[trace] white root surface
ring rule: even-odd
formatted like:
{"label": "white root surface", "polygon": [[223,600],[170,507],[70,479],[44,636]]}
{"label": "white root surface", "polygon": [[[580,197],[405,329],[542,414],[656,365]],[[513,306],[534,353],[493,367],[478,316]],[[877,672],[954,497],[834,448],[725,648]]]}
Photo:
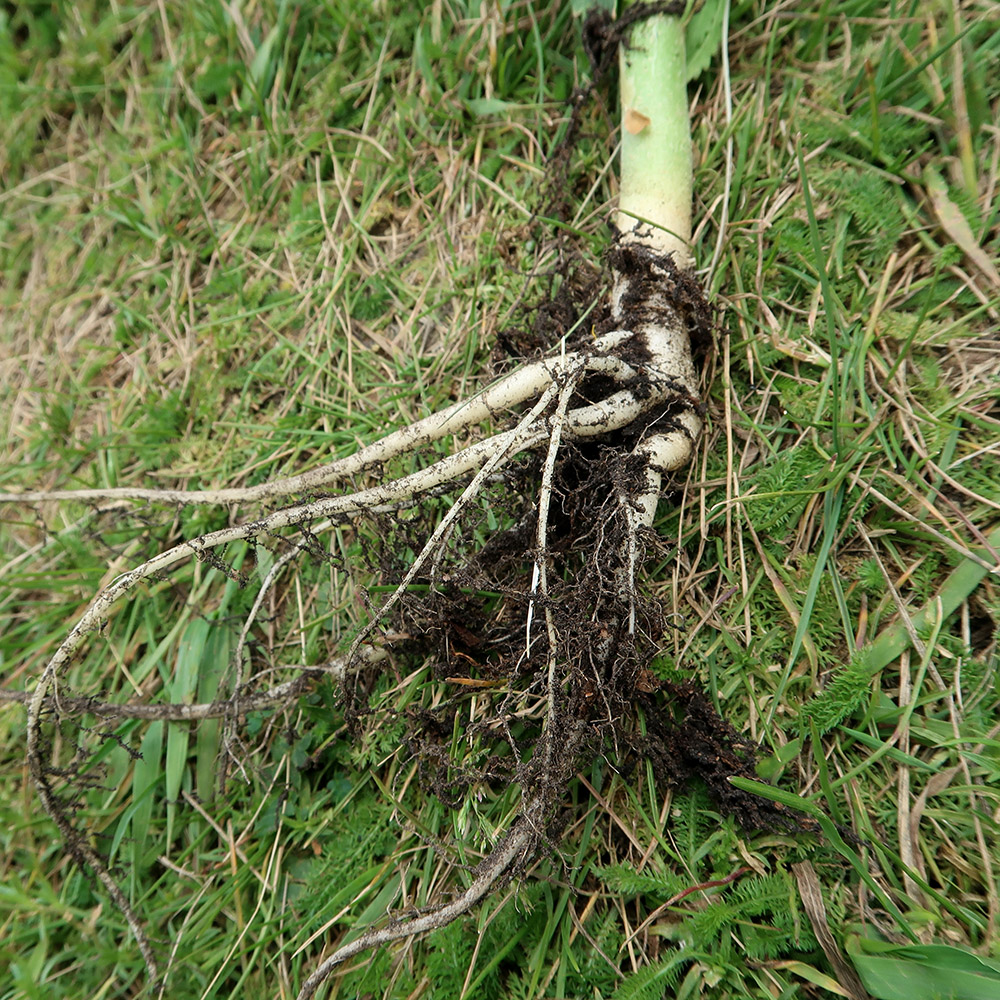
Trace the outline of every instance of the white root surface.
{"label": "white root surface", "polygon": [[265,482],[251,487],[210,490],[145,489],[128,487],[0,493],[0,502],[18,503],[75,500],[88,502],[122,500],[141,500],[164,503],[214,505],[272,501],[297,494],[314,492],[405,454],[412,454],[443,438],[464,432],[484,422],[497,420],[541,393],[564,372],[586,360],[590,370],[623,377],[636,374],[610,353],[631,333],[619,329],[597,339],[586,352],[578,352],[555,359],[547,359],[523,366],[493,383],[478,394],[406,426],[345,457],[293,477]]}

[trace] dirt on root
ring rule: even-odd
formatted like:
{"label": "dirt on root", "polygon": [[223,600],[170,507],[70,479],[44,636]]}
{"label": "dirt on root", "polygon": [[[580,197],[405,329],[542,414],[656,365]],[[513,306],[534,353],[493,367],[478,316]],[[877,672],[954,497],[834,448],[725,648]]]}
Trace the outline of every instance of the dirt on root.
{"label": "dirt on root", "polygon": [[[530,577],[535,530],[532,487],[537,487],[537,462],[526,462],[506,484],[505,495],[521,498],[506,509],[507,528],[493,533],[478,555],[464,562],[457,554],[420,582],[431,589],[430,594],[404,598],[393,618],[391,631],[406,638],[406,653],[429,663],[436,678],[447,685],[451,696],[434,708],[404,711],[406,749],[420,762],[423,782],[445,803],[457,808],[474,787],[519,785],[524,796],[543,800],[552,826],[547,835],[556,840],[566,788],[577,772],[595,758],[605,757],[625,773],[650,760],[657,780],[674,787],[701,780],[722,812],[733,816],[746,830],[812,830],[780,806],[733,788],[730,776],[756,779],[756,747],[724,720],[693,681],[681,686],[657,679],[650,668],[666,626],[658,604],[636,592],[623,599],[618,586],[626,559],[628,526],[615,499],[623,483],[637,482],[641,470],[630,466],[627,450],[614,442],[566,446],[557,466],[549,533],[550,578],[547,599],[531,598]],[[386,551],[422,544],[425,534],[415,524],[383,535]],[[556,685],[551,700],[548,685],[549,645],[543,618],[548,611],[557,637]],[[382,721],[363,708],[370,686],[354,690],[354,725],[362,729]],[[459,761],[453,751],[457,723],[463,729],[467,758]],[[530,604],[534,604],[531,647],[524,642]],[[629,631],[631,602],[635,602],[636,629]],[[639,708],[645,716],[645,735],[636,723]],[[646,543],[659,547],[660,539],[648,537]]]}

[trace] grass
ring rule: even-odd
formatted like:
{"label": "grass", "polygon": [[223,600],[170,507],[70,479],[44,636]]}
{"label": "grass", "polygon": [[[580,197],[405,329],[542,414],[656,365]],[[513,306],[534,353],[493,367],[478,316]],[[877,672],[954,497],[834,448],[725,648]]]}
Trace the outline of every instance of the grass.
{"label": "grass", "polygon": [[[662,551],[649,561],[647,582],[674,623],[650,669],[656,679],[698,681],[722,715],[759,744],[772,798],[821,821],[821,833],[745,832],[698,787],[665,788],[644,760],[585,761],[567,793],[563,839],[475,913],[425,940],[357,962],[329,986],[327,996],[442,997],[753,997],[834,995],[846,960],[873,989],[877,946],[896,946],[894,974],[957,967],[954,950],[999,958],[997,582],[1000,463],[1000,288],[989,263],[1000,248],[996,120],[999,37],[986,6],[884,4],[855,0],[835,12],[739,2],[729,11],[728,92],[718,52],[693,81],[696,259],[720,315],[720,332],[705,361],[709,424],[686,482],[676,481],[661,509]],[[0,14],[0,329],[1,489],[131,485],[223,486],[256,483],[316,465],[470,392],[504,360],[494,338],[513,323],[530,340],[524,308],[557,290],[556,264],[598,260],[615,195],[611,94],[589,104],[557,187],[547,190],[572,91],[590,73],[569,4],[381,6],[198,3],[184,19],[172,5],[83,3],[23,3]],[[407,721],[464,702],[435,666],[401,649],[369,698],[378,723],[352,742],[336,686],[324,681],[288,709],[251,711],[239,726],[66,718],[51,737],[78,769],[76,811],[152,932],[172,996],[291,997],[327,943],[395,910],[447,900],[517,812],[518,791],[489,780],[448,803],[428,792],[426,766],[403,741]],[[184,567],[120,608],[64,677],[64,690],[110,700],[208,701],[244,677],[265,687],[333,657],[366,618],[359,588],[374,583],[381,527],[358,525],[307,541],[271,583],[245,645],[239,635],[280,548],[232,547],[225,559],[254,585],[243,588],[209,562]],[[144,969],[123,920],[94,882],[69,862],[26,777],[23,707],[0,707],[0,969],[0,998],[141,995]],[[25,690],[95,588],[163,546],[230,522],[230,510],[44,503],[1,508],[0,668],[6,691]],[[454,716],[450,765],[488,755]],[[804,861],[819,876],[819,910],[805,906]],[[491,530],[500,501],[458,547]],[[836,950],[816,930],[824,913]]]}

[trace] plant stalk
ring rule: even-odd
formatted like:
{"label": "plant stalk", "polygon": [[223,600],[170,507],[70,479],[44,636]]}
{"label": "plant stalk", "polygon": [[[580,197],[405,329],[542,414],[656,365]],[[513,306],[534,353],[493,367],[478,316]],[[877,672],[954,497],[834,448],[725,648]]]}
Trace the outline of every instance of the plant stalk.
{"label": "plant stalk", "polygon": [[679,16],[660,14],[638,22],[620,48],[621,160],[620,198],[616,224],[626,241],[639,241],[654,252],[672,255],[679,271],[691,267],[692,146],[689,126],[684,27]]}

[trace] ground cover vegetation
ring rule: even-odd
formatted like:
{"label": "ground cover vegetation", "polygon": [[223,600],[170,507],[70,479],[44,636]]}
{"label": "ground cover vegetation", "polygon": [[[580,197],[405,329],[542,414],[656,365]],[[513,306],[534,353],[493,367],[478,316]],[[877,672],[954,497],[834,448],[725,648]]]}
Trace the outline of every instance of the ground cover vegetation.
{"label": "ground cover vegetation", "polygon": [[[998,471],[997,60],[1000,38],[988,4],[792,6],[708,3],[687,14],[694,158],[693,261],[714,313],[681,277],[667,272],[697,333],[700,386],[660,402],[656,428],[676,431],[686,411],[705,421],[690,467],[667,478],[655,530],[636,530],[637,469],[616,458],[650,429],[551,443],[623,377],[657,392],[648,357],[593,361],[610,329],[608,270],[637,268],[608,238],[618,193],[612,29],[569,4],[356,4],[18,5],[0,12],[2,335],[3,491],[48,491],[2,506],[2,729],[1,996],[296,996],[324,957],[386,923],[465,898],[505,846],[515,846],[475,907],[432,933],[350,958],[321,988],[330,996],[872,996],[995,995],[997,975],[997,549]],[[456,437],[348,468],[346,484],[301,478],[282,496],[273,487],[465,400],[520,366],[581,353],[506,427],[528,451],[429,490],[417,506],[379,494],[372,517],[348,520],[339,492],[382,488],[494,433],[490,406]],[[211,532],[232,531],[228,544],[149,575],[69,655],[27,724],[25,698],[97,594],[155,555]],[[93,868],[73,863],[82,851],[105,859],[117,906]],[[287,512],[303,500],[321,504],[300,524]]]}

